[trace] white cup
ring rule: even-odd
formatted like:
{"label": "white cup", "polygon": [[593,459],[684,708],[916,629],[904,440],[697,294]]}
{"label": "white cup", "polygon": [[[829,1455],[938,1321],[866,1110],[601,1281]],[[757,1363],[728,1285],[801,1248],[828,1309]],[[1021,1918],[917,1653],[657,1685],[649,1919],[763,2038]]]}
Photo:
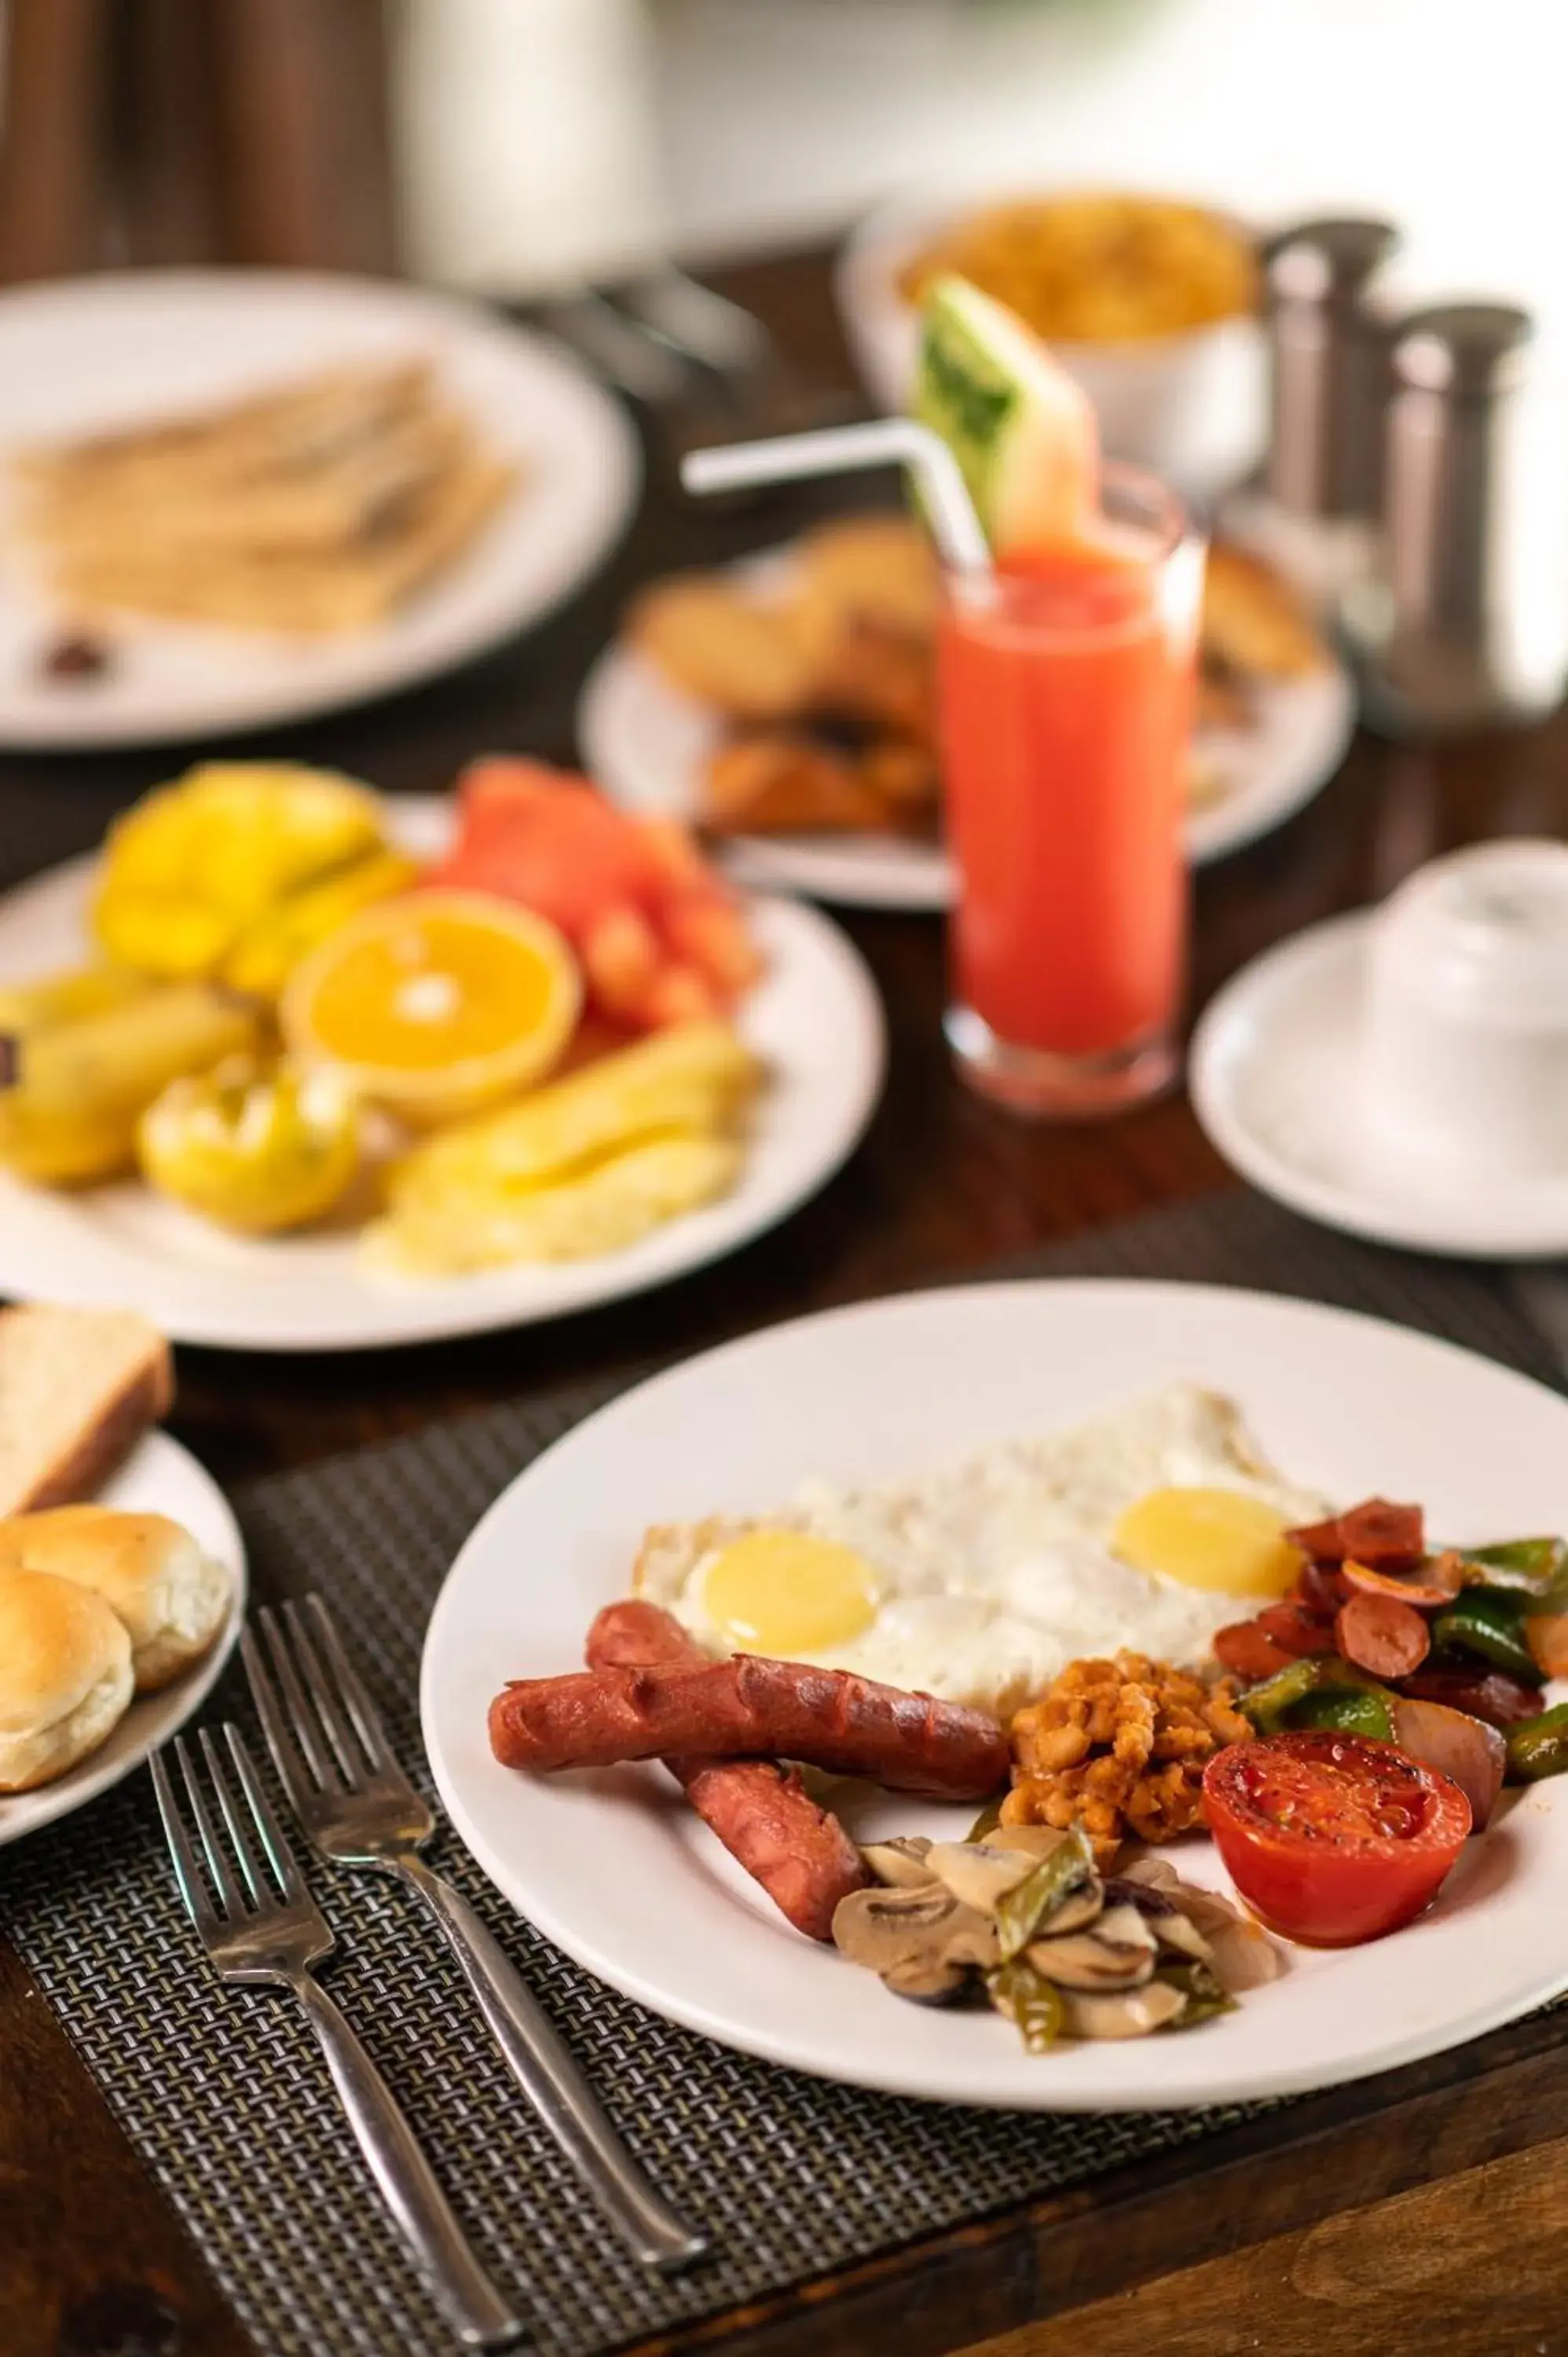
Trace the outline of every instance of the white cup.
{"label": "white cup", "polygon": [[1375,917],[1367,974],[1361,1083],[1365,1118],[1380,1146],[1401,1157],[1442,1161],[1448,1172],[1515,1178],[1568,1176],[1568,845],[1545,840],[1498,842],[1474,846],[1429,863],[1396,891]]}

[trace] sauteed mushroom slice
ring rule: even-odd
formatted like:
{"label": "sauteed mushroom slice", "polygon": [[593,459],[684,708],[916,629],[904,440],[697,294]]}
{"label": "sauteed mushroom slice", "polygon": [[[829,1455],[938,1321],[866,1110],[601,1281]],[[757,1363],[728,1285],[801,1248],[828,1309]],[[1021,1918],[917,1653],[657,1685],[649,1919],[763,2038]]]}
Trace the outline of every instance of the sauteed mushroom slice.
{"label": "sauteed mushroom slice", "polygon": [[861,1846],[862,1859],[880,1885],[896,1888],[918,1888],[932,1879],[932,1871],[926,1862],[932,1846],[928,1836],[900,1836]]}
{"label": "sauteed mushroom slice", "polygon": [[977,1910],[964,1906],[941,1884],[932,1879],[917,1888],[894,1889],[873,1886],[846,1895],[835,1909],[832,1926],[834,1943],[850,1960],[887,1977],[897,1972],[906,1977],[987,1967],[996,1962],[995,1925]]}
{"label": "sauteed mushroom slice", "polygon": [[1157,1945],[1156,1932],[1134,1906],[1123,1903],[1112,1903],[1108,1898],[1095,1926],[1095,1936],[1103,1943],[1114,1946],[1124,1946],[1153,1954]]}
{"label": "sauteed mushroom slice", "polygon": [[1140,2037],[1176,2022],[1185,2009],[1187,2001],[1183,1992],[1160,1980],[1150,1980],[1144,1986],[1111,1994],[1092,1994],[1064,1990],[1068,2033],[1084,2039],[1105,2040]]}
{"label": "sauteed mushroom slice", "polygon": [[1116,1878],[1119,1882],[1131,1883],[1154,1891],[1175,1905],[1207,1937],[1240,1920],[1235,1906],[1219,1893],[1183,1880],[1165,1860],[1142,1857],[1127,1863]]}
{"label": "sauteed mushroom slice", "polygon": [[1285,1953],[1259,1925],[1238,1919],[1215,1930],[1211,1936],[1209,1961],[1226,1991],[1234,1996],[1265,1985],[1281,1976],[1286,1969]]}
{"label": "sauteed mushroom slice", "polygon": [[1052,1910],[1044,1928],[1050,1936],[1079,1932],[1094,1924],[1101,1914],[1104,1903],[1103,1888],[1097,1880],[1068,1894]]}
{"label": "sauteed mushroom slice", "polygon": [[1069,1837],[1067,1831],[1048,1826],[1000,1824],[982,1836],[977,1846],[986,1849],[1002,1849],[1026,1853],[1035,1858],[1042,1857],[1061,1846]]}
{"label": "sauteed mushroom slice", "polygon": [[1208,1941],[1166,1889],[1120,1876],[1106,1882],[1107,1908],[1135,1910],[1158,1944],[1195,1961],[1212,1962],[1212,1953]]}
{"label": "sauteed mushroom slice", "polygon": [[893,1993],[913,2002],[940,2007],[957,2002],[975,1985],[972,1968],[938,1957],[917,1957],[895,1966],[882,1975],[885,1986]]}
{"label": "sauteed mushroom slice", "polygon": [[964,1843],[945,1843],[929,1846],[926,1866],[961,1903],[987,1913],[993,1913],[999,1900],[1024,1881],[1039,1863],[1038,1857],[1027,1851]]}
{"label": "sauteed mushroom slice", "polygon": [[1124,1906],[1105,1910],[1091,1930],[1036,1939],[1024,1953],[1035,1969],[1064,1989],[1094,1993],[1133,1989],[1146,1985],[1154,1976],[1156,1951],[1155,1937],[1133,1907]]}

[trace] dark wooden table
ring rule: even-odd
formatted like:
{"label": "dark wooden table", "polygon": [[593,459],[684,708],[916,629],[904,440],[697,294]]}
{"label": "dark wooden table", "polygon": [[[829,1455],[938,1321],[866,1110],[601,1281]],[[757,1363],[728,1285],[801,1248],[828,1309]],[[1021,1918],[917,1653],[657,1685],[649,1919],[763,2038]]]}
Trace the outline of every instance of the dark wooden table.
{"label": "dark wooden table", "polygon": [[[909,2357],[983,2347],[989,2357],[1206,2357],[1243,2351],[1294,2357],[1395,2357],[1441,2336],[1445,2357],[1568,2357],[1568,2056],[1559,2024],[1532,2020],[1384,2080],[1331,2093],[1174,2157],[1146,2163],[661,2345],[684,2348],[724,2338],[748,2357],[851,2357],[885,2341]],[[176,1430],[226,1482],[306,1460],[485,1402],[706,1344],[782,1316],[931,1278],[1229,1182],[1181,1098],[1103,1128],[1034,1129],[979,1103],[953,1081],[938,1032],[943,988],[940,929],[928,918],[849,917],[846,925],[873,966],[888,1010],[893,1059],[886,1102],[852,1165],[782,1231],[717,1267],[622,1308],[461,1345],[317,1360],[182,1351]],[[0,2352],[10,2357],[234,2357],[249,2345],[20,1964],[0,1934]],[[1484,834],[1568,834],[1568,717],[1529,733],[1427,750],[1359,739],[1341,773],[1308,812],[1269,841],[1201,878],[1197,896],[1195,1005],[1258,949],[1328,913],[1368,902],[1434,852]],[[439,686],[268,740],[266,749],[343,766],[393,791],[440,790],[468,754],[504,747],[569,757],[575,688],[632,587],[657,571],[764,545],[862,488],[792,493],[736,514],[689,510],[655,470],[642,514],[611,566],[571,608],[527,640]],[[0,888],[92,845],[111,814],[174,766],[166,757],[0,760]],[[830,380],[846,381],[822,255],[800,255],[733,272],[725,283],[770,318],[789,350]]]}

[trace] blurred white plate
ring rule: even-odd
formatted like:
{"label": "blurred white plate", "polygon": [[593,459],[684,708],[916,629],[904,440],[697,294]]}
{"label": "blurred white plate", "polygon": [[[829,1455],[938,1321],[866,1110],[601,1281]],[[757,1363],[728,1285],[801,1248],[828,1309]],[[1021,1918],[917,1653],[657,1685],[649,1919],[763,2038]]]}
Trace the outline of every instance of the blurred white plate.
{"label": "blurred white plate", "polygon": [[[254,1242],[224,1233],[136,1183],[54,1194],[0,1173],[0,1294],[71,1301],[112,1301],[141,1309],[176,1340],[232,1349],[321,1351],[407,1343],[531,1324],[639,1292],[722,1256],[774,1225],[822,1185],[855,1146],[882,1090],[886,1036],[877,992],[857,952],[832,922],[794,902],[757,900],[748,912],[768,969],[740,1011],[738,1030],[769,1068],[740,1179],[727,1198],[666,1223],[623,1251],[575,1262],[506,1268],[425,1283],[371,1275],[361,1266],[353,1237],[326,1232]],[[82,859],[0,899],[0,977],[9,980],[81,958],[93,861]],[[420,856],[437,854],[450,834],[450,805],[406,799],[390,803],[395,834]]]}
{"label": "blurred white plate", "polygon": [[[1257,694],[1254,726],[1245,732],[1203,732],[1197,744],[1223,780],[1210,800],[1191,813],[1187,828],[1189,856],[1199,866],[1224,857],[1274,830],[1313,799],[1338,769],[1355,727],[1355,694],[1348,672],[1335,662],[1302,679],[1264,683]],[[664,813],[698,823],[705,767],[727,732],[720,715],[668,682],[655,664],[623,640],[609,645],[588,674],[577,713],[578,736],[585,764],[604,790],[628,809]],[[737,879],[759,888],[789,889],[839,905],[911,910],[945,909],[956,889],[950,864],[940,845],[886,834],[736,836],[723,844],[724,863]],[[788,549],[743,560],[731,570],[758,590],[776,586],[789,571]]]}
{"label": "blurred white plate", "polygon": [[[439,1597],[425,1641],[421,1695],[423,1735],[456,1829],[508,1900],[586,1969],[640,2003],[724,2044],[826,2077],[908,2095],[1026,2110],[1118,2110],[1235,2101],[1313,2089],[1418,2060],[1522,2014],[1568,1986],[1568,1777],[1525,1789],[1467,1851],[1431,1913],[1394,1937],[1349,1950],[1289,1949],[1286,1975],[1243,1997],[1236,2013],[1184,2034],[1072,2046],[1035,2060],[994,2014],[937,2012],[895,2000],[866,1973],[790,1930],[652,1766],[537,1779],[499,1767],[487,1742],[487,1707],[505,1679],[579,1668],[585,1630],[599,1607],[623,1594],[645,1525],[766,1510],[811,1475],[849,1486],[898,1478],[1000,1439],[1059,1428],[1175,1379],[1198,1380],[1236,1398],[1267,1454],[1288,1477],[1344,1502],[1373,1492],[1422,1500],[1436,1530],[1461,1539],[1568,1526],[1568,1400],[1453,1346],[1338,1309],[1214,1287],[1117,1282],[1043,1282],[922,1293],[814,1317],[739,1340],[645,1383],[584,1423],[521,1473],[468,1538]],[[961,1839],[975,1813],[842,1785],[834,1795],[863,1839],[902,1830]],[[1181,1872],[1223,1886],[1210,1843],[1182,1845]]]}
{"label": "blurred white plate", "polygon": [[338,361],[426,353],[489,441],[520,463],[519,484],[467,552],[385,624],[360,632],[309,641],[125,619],[103,626],[113,659],[101,678],[51,681],[39,665],[61,623],[23,552],[6,537],[0,583],[0,746],[81,747],[180,739],[281,724],[400,689],[474,658],[543,617],[593,571],[631,516],[640,465],[632,429],[617,403],[559,346],[445,296],[394,284],[296,274],[239,271],[111,274],[0,295],[0,466],[10,446],[151,421],[271,387]]}
{"label": "blurred white plate", "polygon": [[212,1689],[235,1642],[244,1617],[247,1584],[244,1548],[239,1529],[221,1491],[193,1457],[165,1433],[148,1434],[100,1494],[100,1502],[127,1511],[163,1513],[188,1528],[203,1550],[226,1564],[234,1575],[233,1593],[221,1631],[209,1654],[163,1692],[134,1702],[104,1746],[53,1783],[26,1793],[0,1797],[0,1847],[76,1810],[128,1774],[191,1717]]}
{"label": "blurred white plate", "polygon": [[1484,1259],[1535,1259],[1568,1254],[1568,1175],[1515,1182],[1453,1171],[1439,1160],[1398,1158],[1368,1131],[1359,1100],[1358,1050],[1371,912],[1360,911],[1312,927],[1260,956],[1231,980],[1211,1003],[1196,1031],[1188,1064],[1194,1107],[1215,1146],[1250,1182],[1297,1211],[1338,1229],[1411,1249]]}

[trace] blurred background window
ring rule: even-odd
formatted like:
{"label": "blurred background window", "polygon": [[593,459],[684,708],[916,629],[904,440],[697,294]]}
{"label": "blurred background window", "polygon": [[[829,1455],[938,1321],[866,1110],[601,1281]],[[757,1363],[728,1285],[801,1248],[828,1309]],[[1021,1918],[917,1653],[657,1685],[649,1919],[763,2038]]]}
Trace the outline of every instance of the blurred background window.
{"label": "blurred background window", "polygon": [[1394,214],[1407,224],[1406,270],[1423,286],[1500,284],[1549,317],[1568,301],[1557,248],[1568,170],[1560,128],[1561,16],[1532,0],[413,0],[403,40],[402,108],[413,250],[443,275],[513,291],[558,274],[568,225],[551,217],[543,165],[554,157],[560,211],[578,210],[585,268],[614,270],[640,216],[686,256],[715,256],[832,231],[893,184],[939,175],[1159,184],[1280,216],[1347,205]]}
{"label": "blurred background window", "polygon": [[892,185],[933,177],[1151,183],[1220,199],[1263,218],[1347,205],[1397,216],[1407,228],[1401,280],[1422,291],[1480,285],[1526,300],[1550,328],[1568,307],[1556,247],[1568,193],[1568,147],[1560,132],[1561,13],[1534,0],[0,0],[7,81],[0,195],[0,271],[19,277],[111,260],[244,260],[413,270],[478,291],[515,296],[639,270],[664,250],[701,259],[831,232]]}

